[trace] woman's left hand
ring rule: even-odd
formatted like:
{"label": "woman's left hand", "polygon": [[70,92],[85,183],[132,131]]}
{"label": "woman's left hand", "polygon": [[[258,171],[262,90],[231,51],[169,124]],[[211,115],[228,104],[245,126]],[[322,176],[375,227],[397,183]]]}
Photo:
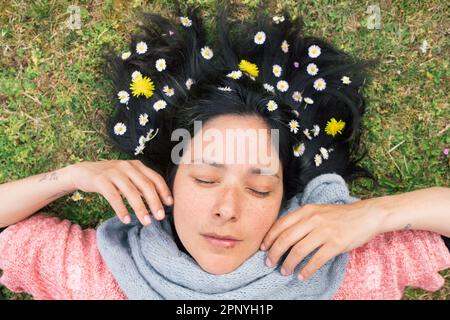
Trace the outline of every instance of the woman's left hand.
{"label": "woman's left hand", "polygon": [[281,274],[290,275],[298,264],[315,249],[319,249],[300,272],[298,276],[300,280],[308,278],[329,260],[340,254],[351,250],[364,244],[381,232],[381,227],[383,220],[383,213],[375,205],[371,198],[348,204],[308,204],[278,219],[273,225],[264,238],[261,246],[261,250],[268,250],[266,263],[269,267],[273,267],[287,250],[292,247],[281,268]]}

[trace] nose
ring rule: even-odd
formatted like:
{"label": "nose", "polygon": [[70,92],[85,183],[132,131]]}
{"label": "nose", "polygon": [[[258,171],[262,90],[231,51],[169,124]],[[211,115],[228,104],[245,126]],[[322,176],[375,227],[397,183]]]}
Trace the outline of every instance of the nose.
{"label": "nose", "polygon": [[239,191],[234,188],[229,188],[225,190],[224,189],[217,201],[213,211],[216,219],[226,221],[237,221],[241,214],[241,205],[239,197]]}

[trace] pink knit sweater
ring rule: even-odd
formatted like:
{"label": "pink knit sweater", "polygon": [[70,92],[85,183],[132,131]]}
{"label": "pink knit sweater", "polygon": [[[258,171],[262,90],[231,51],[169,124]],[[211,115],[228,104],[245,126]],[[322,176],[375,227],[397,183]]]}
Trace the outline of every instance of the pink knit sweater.
{"label": "pink knit sweater", "polygon": [[[41,213],[9,227],[0,234],[0,268],[3,272],[0,282],[14,292],[27,292],[37,299],[127,299],[109,271],[97,249],[95,229],[81,229],[79,225]],[[333,299],[401,299],[405,286],[418,287],[430,291],[437,291],[444,283],[444,278],[437,272],[450,267],[450,255],[439,234],[423,231],[413,231],[409,230],[388,233],[379,235],[363,246],[350,252],[350,259],[343,282]]]}

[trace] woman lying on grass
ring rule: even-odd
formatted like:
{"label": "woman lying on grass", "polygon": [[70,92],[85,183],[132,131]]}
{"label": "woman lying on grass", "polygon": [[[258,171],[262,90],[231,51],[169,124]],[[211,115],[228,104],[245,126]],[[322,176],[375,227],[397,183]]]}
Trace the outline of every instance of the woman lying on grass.
{"label": "woman lying on grass", "polygon": [[[177,12],[176,23],[157,15],[143,15],[143,33],[133,37],[129,52],[118,57],[109,56],[117,111],[108,124],[111,141],[122,151],[134,156],[135,160],[84,162],[0,186],[0,221],[5,229],[0,235],[0,268],[3,272],[0,282],[11,290],[29,292],[36,299],[400,299],[406,286],[418,287],[431,291],[438,290],[445,282],[438,272],[450,267],[450,255],[440,235],[450,236],[449,189],[436,187],[397,195],[361,200],[350,196],[345,180],[365,172],[354,161],[364,103],[360,90],[365,81],[363,65],[320,39],[301,36],[299,19],[291,20],[288,14],[270,18],[261,13],[255,23],[230,24],[225,10],[218,15],[218,38],[208,41],[197,10],[191,8],[184,14]],[[30,216],[52,201],[76,190],[101,193],[119,216],[101,223],[97,229],[82,230],[80,226],[42,213]],[[128,213],[121,196],[127,199],[135,214]]]}

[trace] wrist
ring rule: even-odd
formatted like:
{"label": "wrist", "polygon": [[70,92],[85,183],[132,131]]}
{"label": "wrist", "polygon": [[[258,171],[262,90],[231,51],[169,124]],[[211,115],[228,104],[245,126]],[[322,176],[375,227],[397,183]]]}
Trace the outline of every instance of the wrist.
{"label": "wrist", "polygon": [[73,192],[77,190],[76,184],[74,182],[75,173],[76,169],[76,164],[72,164],[62,168],[59,170],[62,177],[63,185],[64,183],[63,189],[69,192]]}
{"label": "wrist", "polygon": [[398,200],[394,194],[390,196],[385,196],[373,199],[374,201],[374,205],[381,219],[380,228],[380,233],[384,233],[398,230],[403,229],[407,229],[412,226],[402,221],[402,217],[396,209],[396,205],[398,205]]}

